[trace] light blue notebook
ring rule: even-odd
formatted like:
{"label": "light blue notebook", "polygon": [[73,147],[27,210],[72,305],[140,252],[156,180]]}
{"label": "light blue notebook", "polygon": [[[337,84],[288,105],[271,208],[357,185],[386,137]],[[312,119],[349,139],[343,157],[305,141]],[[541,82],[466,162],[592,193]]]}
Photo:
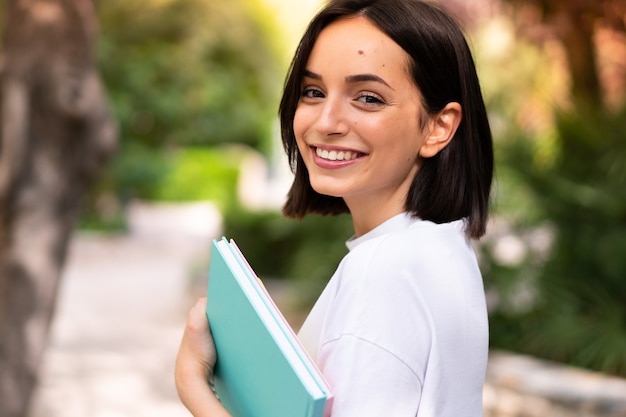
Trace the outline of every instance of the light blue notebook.
{"label": "light blue notebook", "polygon": [[223,239],[213,242],[210,261],[207,312],[218,355],[215,370],[215,384],[222,403],[236,417],[321,417],[329,413],[332,400],[332,394],[320,373],[275,305],[235,244]]}

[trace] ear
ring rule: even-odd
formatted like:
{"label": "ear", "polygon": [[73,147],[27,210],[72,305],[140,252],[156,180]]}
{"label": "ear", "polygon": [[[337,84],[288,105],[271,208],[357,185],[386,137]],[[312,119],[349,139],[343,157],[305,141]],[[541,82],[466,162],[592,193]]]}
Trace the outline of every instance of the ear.
{"label": "ear", "polygon": [[430,118],[428,132],[419,151],[419,155],[424,158],[429,158],[434,156],[448,145],[453,138],[456,131],[462,119],[462,109],[460,104],[456,102],[450,102],[436,115]]}

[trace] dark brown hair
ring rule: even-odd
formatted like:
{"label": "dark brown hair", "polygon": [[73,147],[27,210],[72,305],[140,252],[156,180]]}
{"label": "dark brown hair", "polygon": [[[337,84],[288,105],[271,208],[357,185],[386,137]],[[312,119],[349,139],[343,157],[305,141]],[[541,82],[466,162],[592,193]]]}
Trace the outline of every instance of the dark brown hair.
{"label": "dark brown hair", "polygon": [[492,137],[476,71],[469,47],[459,26],[444,12],[432,4],[417,0],[336,0],[331,2],[316,15],[309,25],[296,51],[285,84],[279,111],[283,144],[295,176],[283,212],[287,217],[301,218],[310,213],[331,215],[349,212],[342,198],[318,194],[310,185],[308,172],[297,147],[293,126],[294,117],[301,95],[301,83],[310,53],[321,31],[331,23],[342,18],[360,16],[367,18],[406,51],[410,58],[409,73],[422,95],[426,111],[433,116],[451,102],[459,102],[462,108],[462,120],[451,142],[434,157],[423,159],[420,168],[413,181],[405,203],[406,210],[423,219],[441,223],[466,218],[468,235],[477,239],[485,233],[493,168]]}

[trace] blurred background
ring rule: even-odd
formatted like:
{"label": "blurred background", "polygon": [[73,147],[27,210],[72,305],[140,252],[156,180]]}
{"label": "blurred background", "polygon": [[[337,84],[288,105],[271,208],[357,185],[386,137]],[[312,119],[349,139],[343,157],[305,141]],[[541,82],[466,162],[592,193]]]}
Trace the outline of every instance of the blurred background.
{"label": "blurred background", "polygon": [[[349,217],[311,217],[301,221],[284,220],[279,211],[292,178],[280,144],[277,113],[282,83],[301,33],[322,2],[317,0],[0,0],[3,39],[0,74],[0,416],[188,416],[177,400],[172,379],[174,357],[189,307],[205,291],[210,240],[225,235],[235,239],[296,328],[347,250],[343,242],[352,234]],[[487,236],[476,244],[487,291],[493,352],[511,352],[608,377],[626,399],[626,308],[626,0],[440,0],[464,26],[475,58],[493,129],[497,164],[492,217]],[[518,410],[489,415],[558,415],[527,410],[518,400]],[[624,407],[601,415],[626,415]],[[591,393],[596,404],[604,392]]]}

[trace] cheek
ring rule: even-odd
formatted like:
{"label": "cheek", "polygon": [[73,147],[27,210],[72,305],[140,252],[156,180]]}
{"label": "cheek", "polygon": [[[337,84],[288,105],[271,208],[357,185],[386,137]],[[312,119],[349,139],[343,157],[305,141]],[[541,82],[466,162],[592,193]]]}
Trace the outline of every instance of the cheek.
{"label": "cheek", "polygon": [[[387,150],[388,159],[396,161],[395,165],[399,171],[412,170],[419,167],[419,151],[422,142],[420,137],[412,138],[408,135],[415,135],[415,132],[399,132],[390,140],[395,142],[388,147]],[[392,169],[394,169],[393,164],[391,164]]]}
{"label": "cheek", "polygon": [[298,150],[301,156],[305,161],[306,164],[306,158],[305,156],[308,149],[308,145],[306,143],[303,138],[303,132],[297,128],[296,124],[294,122],[294,133]]}
{"label": "cheek", "polygon": [[293,126],[293,130],[299,142],[303,137],[308,125],[308,120],[307,116],[306,111],[298,107],[294,115]]}

